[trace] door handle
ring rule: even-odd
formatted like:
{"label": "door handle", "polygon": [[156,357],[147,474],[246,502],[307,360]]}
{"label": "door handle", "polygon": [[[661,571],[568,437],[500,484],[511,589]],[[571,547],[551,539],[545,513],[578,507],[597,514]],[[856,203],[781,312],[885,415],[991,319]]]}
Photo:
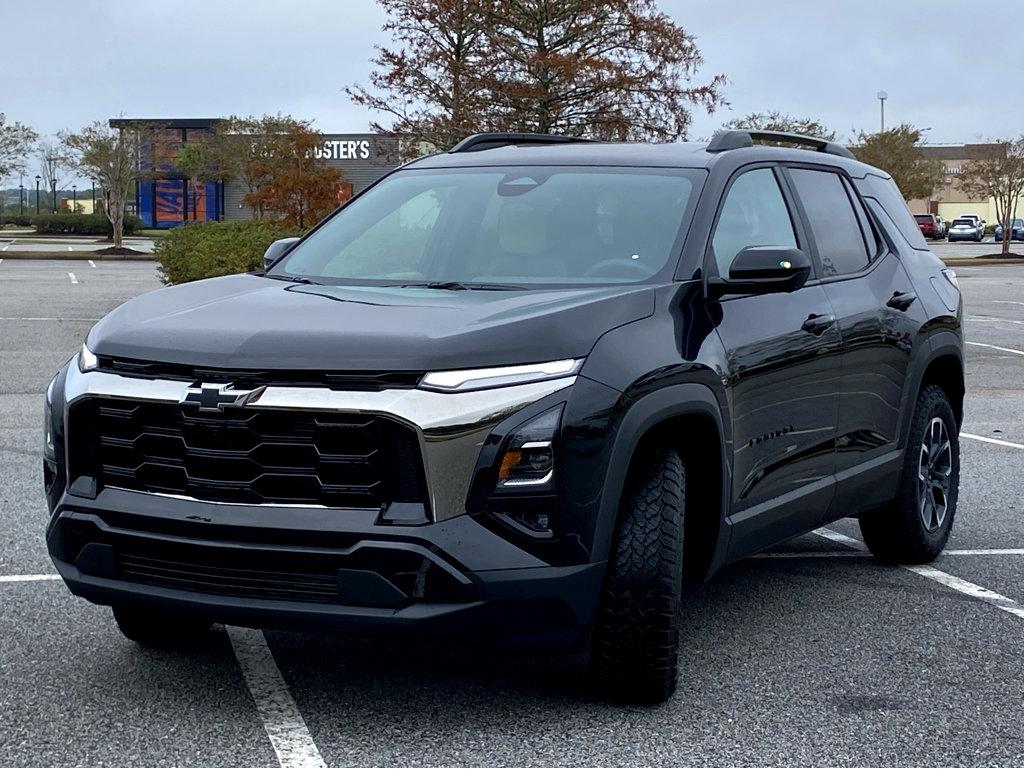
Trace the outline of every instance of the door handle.
{"label": "door handle", "polygon": [[886,303],[888,307],[901,311],[906,311],[913,303],[917,298],[916,293],[910,292],[895,292],[891,298]]}
{"label": "door handle", "polygon": [[834,324],[836,319],[834,315],[812,314],[802,323],[802,330],[817,336],[821,335]]}

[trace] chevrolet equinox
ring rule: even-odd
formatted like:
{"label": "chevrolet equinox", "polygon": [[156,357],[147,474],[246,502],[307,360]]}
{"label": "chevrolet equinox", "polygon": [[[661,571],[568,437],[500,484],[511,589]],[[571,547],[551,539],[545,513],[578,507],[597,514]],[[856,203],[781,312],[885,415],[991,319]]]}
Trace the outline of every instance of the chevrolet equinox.
{"label": "chevrolet equinox", "polygon": [[71,592],[111,609],[124,636],[155,647],[200,641],[216,622],[250,626],[539,641],[587,651],[594,685],[609,696],[658,702],[675,689],[682,595],[725,565],[846,516],[857,518],[867,548],[883,562],[917,564],[933,560],[945,546],[956,511],[964,383],[961,297],[955,276],[931,253],[893,180],[829,141],[782,134],[724,130],[706,144],[616,144],[528,134],[481,134],[391,172],[302,237],[273,243],[261,271],[166,287],[132,298],[100,321],[47,388],[43,471],[50,515],[46,544]]}

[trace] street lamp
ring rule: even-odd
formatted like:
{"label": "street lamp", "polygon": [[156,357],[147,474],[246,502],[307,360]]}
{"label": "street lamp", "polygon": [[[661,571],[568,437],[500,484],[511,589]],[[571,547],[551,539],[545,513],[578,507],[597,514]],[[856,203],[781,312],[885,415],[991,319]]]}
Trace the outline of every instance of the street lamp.
{"label": "street lamp", "polygon": [[35,178],[36,184],[36,214],[38,215],[40,211],[40,186],[41,176],[36,174]]}
{"label": "street lamp", "polygon": [[880,132],[884,132],[885,120],[884,105],[888,95],[884,90],[877,93],[877,97],[880,102]]}
{"label": "street lamp", "polygon": [[96,213],[96,201],[95,180],[91,180],[91,188],[92,204],[91,213],[94,214]]}
{"label": "street lamp", "polygon": [[77,213],[77,185],[73,184],[72,187],[73,194],[73,198],[72,213]]}
{"label": "street lamp", "polygon": [[24,217],[24,200],[25,188],[22,180],[19,185],[19,216]]}

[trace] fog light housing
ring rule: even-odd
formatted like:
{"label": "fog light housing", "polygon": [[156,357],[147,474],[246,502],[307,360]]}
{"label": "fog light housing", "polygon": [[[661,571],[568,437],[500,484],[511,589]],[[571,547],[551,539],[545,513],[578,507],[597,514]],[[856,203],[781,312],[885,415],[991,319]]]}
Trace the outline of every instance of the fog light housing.
{"label": "fog light housing", "polygon": [[535,493],[547,492],[554,488],[554,471],[555,467],[554,448],[555,437],[560,423],[562,408],[561,404],[527,421],[515,429],[509,437],[499,465],[496,488],[500,491],[523,491]]}

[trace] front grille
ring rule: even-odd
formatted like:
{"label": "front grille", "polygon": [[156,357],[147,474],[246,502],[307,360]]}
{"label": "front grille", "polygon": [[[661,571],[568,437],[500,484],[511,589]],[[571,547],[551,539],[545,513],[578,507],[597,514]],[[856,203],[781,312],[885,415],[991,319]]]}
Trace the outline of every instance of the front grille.
{"label": "front grille", "polygon": [[318,504],[330,507],[377,507],[389,502],[425,503],[423,471],[415,433],[408,427],[383,417],[325,412],[243,409],[209,412],[167,403],[139,403],[103,398],[86,400],[72,408],[70,433],[76,436],[71,465],[72,475],[93,475],[101,486],[114,486],[141,491],[178,494],[205,500],[244,503]]}
{"label": "front grille", "polygon": [[250,389],[262,386],[318,386],[336,389],[364,391],[378,391],[388,389],[408,389],[416,387],[423,375],[424,371],[343,371],[226,369],[102,356],[98,356],[99,370],[133,377],[166,379],[193,382],[218,383],[231,383],[238,389]]}
{"label": "front grille", "polygon": [[125,580],[165,587],[209,593],[227,594],[233,596],[329,603],[338,602],[338,578],[336,573],[330,574],[278,571],[260,571],[249,568],[231,568],[135,555],[123,554],[118,559],[117,574]]}

